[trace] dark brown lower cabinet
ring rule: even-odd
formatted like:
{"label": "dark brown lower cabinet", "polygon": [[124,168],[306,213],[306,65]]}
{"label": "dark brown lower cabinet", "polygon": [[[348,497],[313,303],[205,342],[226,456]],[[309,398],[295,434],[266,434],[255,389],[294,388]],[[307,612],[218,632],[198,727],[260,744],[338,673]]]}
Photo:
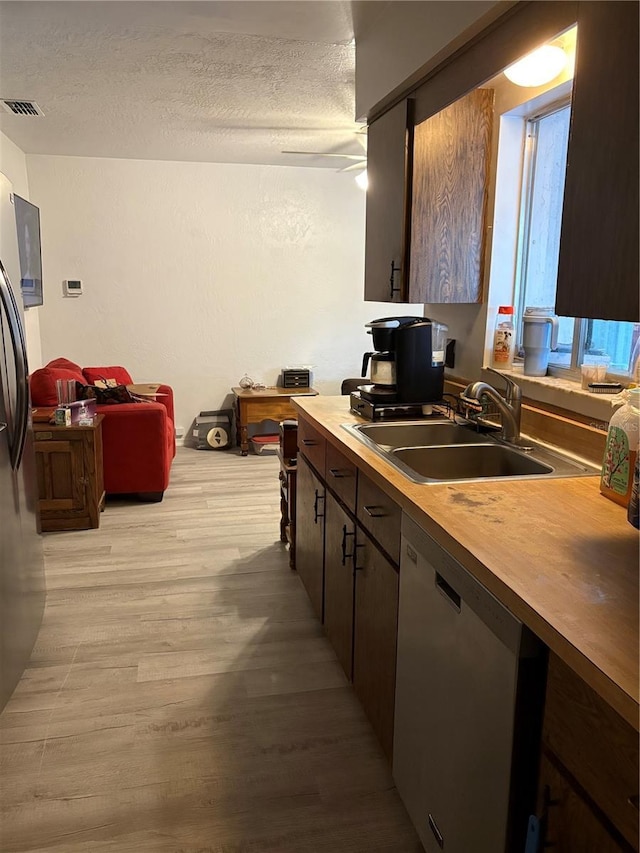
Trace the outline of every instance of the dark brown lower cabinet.
{"label": "dark brown lower cabinet", "polygon": [[556,850],[560,853],[616,853],[633,850],[624,842],[615,840],[568,779],[547,757],[543,755],[540,767],[538,814],[542,816],[541,828],[543,836],[539,849],[547,849]]}
{"label": "dark brown lower cabinet", "polygon": [[395,695],[396,655],[398,615],[399,577],[397,569],[362,530],[358,527],[356,554],[353,683],[358,696],[388,759],[392,760]]}
{"label": "dark brown lower cabinet", "polygon": [[315,612],[319,619],[323,620],[324,557],[325,501],[325,487],[312,470],[304,456],[299,455],[297,469],[295,566],[308,594]]}
{"label": "dark brown lower cabinet", "polygon": [[352,680],[354,604],[354,566],[353,557],[355,546],[356,524],[328,491],[326,497],[325,536],[325,599],[324,622],[326,633],[348,678]]}

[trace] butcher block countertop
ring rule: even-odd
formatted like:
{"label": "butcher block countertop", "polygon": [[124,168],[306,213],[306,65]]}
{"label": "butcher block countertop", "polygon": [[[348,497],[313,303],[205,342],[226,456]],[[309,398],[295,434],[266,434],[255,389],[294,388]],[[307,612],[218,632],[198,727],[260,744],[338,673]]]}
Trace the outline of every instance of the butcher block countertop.
{"label": "butcher block countertop", "polygon": [[481,582],[638,731],[639,704],[639,549],[638,534],[626,520],[626,510],[600,495],[598,477],[539,480],[504,480],[497,482],[427,485],[412,483],[386,461],[342,428],[341,424],[365,422],[349,411],[349,397],[294,398],[294,407],[404,509],[407,513]]}

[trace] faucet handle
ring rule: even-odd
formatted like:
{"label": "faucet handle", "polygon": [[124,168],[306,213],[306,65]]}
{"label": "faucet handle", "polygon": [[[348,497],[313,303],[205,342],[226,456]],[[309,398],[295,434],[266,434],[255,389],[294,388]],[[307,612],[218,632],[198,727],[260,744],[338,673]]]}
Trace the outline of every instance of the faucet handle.
{"label": "faucet handle", "polygon": [[486,368],[486,369],[500,377],[506,384],[506,389],[505,398],[508,403],[521,400],[522,396],[522,392],[520,386],[509,377],[490,367]]}

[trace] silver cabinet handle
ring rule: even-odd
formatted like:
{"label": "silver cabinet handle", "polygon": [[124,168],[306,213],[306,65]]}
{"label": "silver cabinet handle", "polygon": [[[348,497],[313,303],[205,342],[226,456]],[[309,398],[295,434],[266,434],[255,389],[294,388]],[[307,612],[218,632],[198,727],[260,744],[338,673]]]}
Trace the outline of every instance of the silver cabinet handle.
{"label": "silver cabinet handle", "polygon": [[0,422],[0,433],[8,428],[8,424],[4,422]]}

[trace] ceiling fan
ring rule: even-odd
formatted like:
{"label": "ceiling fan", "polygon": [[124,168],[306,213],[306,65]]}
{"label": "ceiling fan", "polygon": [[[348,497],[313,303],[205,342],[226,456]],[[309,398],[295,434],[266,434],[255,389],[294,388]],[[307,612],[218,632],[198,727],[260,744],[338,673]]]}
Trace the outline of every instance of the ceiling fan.
{"label": "ceiling fan", "polygon": [[[366,189],[367,184],[366,171],[367,156],[366,151],[366,141],[362,142],[364,150],[362,154],[358,154],[335,152],[297,151],[290,150],[282,151],[283,154],[306,156],[334,158],[339,158],[343,160],[355,161],[336,170],[339,172],[357,172],[355,178],[358,184],[361,188]],[[355,132],[360,136],[363,136],[365,141],[367,129],[366,127]]]}

